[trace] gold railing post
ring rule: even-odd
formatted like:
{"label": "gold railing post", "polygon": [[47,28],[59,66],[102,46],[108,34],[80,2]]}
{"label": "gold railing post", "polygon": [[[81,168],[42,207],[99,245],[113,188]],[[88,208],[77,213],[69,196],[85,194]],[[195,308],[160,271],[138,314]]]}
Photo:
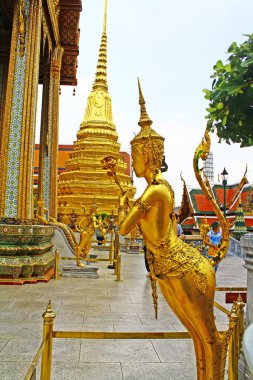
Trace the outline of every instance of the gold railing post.
{"label": "gold railing post", "polygon": [[111,234],[111,242],[109,254],[109,262],[112,263],[114,255],[114,239],[115,233],[113,228],[112,227]]}
{"label": "gold railing post", "polygon": [[121,269],[121,258],[120,247],[119,234],[117,231],[115,234],[115,261],[116,259],[115,267],[116,281],[121,281],[120,277]]}
{"label": "gold railing post", "polygon": [[54,323],[54,319],[56,315],[52,309],[51,301],[49,301],[47,308],[45,312],[42,316],[44,320],[43,331],[43,339],[45,342],[45,347],[42,355],[41,370],[41,380],[51,380],[52,353],[53,343],[53,339],[52,335]]}
{"label": "gold railing post", "polygon": [[117,260],[116,273],[116,281],[121,281],[121,253],[119,252],[117,256]]}
{"label": "gold railing post", "polygon": [[59,278],[59,252],[57,248],[55,251],[55,273],[54,277],[57,281]]}
{"label": "gold railing post", "polygon": [[230,315],[229,313],[229,330],[231,331],[231,335],[229,343],[228,352],[228,379],[231,380],[238,380],[238,357],[239,359],[238,352],[238,317],[236,307],[234,302]]}
{"label": "gold railing post", "polygon": [[238,317],[238,358],[240,357],[240,353],[242,340],[244,331],[244,307],[245,305],[242,299],[241,294],[239,294],[239,296],[236,302],[237,313]]}

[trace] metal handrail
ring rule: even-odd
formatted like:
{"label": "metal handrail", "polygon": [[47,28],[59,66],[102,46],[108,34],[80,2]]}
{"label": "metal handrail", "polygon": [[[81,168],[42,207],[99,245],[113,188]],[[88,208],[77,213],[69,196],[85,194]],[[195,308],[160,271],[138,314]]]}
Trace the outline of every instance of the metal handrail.
{"label": "metal handrail", "polygon": [[46,342],[46,340],[43,340],[37,352],[34,357],[30,366],[24,379],[25,380],[30,380],[34,374],[34,371],[38,362],[42,356],[42,354],[43,354]]}
{"label": "metal handrail", "polygon": [[[28,370],[25,380],[30,380],[39,359],[42,355],[41,372],[40,380],[50,380],[51,378],[52,352],[53,344],[53,338],[88,339],[191,339],[189,332],[89,332],[67,331],[53,331],[55,314],[52,309],[50,300],[48,306],[43,316],[44,320],[43,333],[43,341]],[[239,295],[238,300],[233,305],[231,312],[218,303],[214,302],[214,306],[229,316],[229,330],[219,332],[227,334],[229,340],[228,345],[228,368],[229,380],[238,380],[238,362],[240,353],[241,343],[244,327],[244,304]]]}

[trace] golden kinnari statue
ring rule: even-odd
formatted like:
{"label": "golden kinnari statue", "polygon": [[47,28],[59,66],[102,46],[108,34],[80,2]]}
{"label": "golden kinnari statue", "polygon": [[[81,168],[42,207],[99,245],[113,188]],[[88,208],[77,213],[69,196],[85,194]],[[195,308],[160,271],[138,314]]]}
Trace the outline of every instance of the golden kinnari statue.
{"label": "golden kinnari statue", "polygon": [[88,257],[89,251],[91,247],[93,237],[96,229],[98,229],[104,238],[104,242],[106,239],[106,230],[101,216],[97,219],[96,215],[97,211],[97,207],[95,203],[91,207],[90,214],[87,218],[85,215],[85,208],[84,211],[84,215],[76,225],[75,224],[76,229],[80,234],[80,242],[76,245],[75,250],[76,254],[77,266],[81,267],[85,265],[80,261],[81,256],[84,259]]}
{"label": "golden kinnari statue", "polygon": [[[176,236],[176,221],[174,211],[174,193],[170,185],[163,177],[160,170],[164,151],[164,139],[150,127],[152,123],[146,111],[145,104],[139,83],[141,114],[139,124],[141,130],[131,142],[132,150],[132,164],[136,176],[145,178],[147,186],[141,197],[136,201],[130,210],[127,193],[120,197],[119,218],[119,232],[125,235],[138,225],[146,242],[155,307],[157,309],[156,280],[164,297],[171,308],[189,332],[193,340],[195,349],[197,366],[197,380],[219,380],[224,378],[224,371],[227,346],[227,333],[222,334],[217,331],[213,310],[215,286],[215,275],[213,267],[225,254],[226,237],[225,224],[222,225],[225,243],[221,246],[221,252],[215,262],[211,262],[200,254],[198,250],[188,245]],[[198,149],[195,164],[203,152],[202,148],[200,155]],[[197,174],[201,174],[197,164],[196,169]],[[205,141],[202,141],[201,147],[205,146]]]}

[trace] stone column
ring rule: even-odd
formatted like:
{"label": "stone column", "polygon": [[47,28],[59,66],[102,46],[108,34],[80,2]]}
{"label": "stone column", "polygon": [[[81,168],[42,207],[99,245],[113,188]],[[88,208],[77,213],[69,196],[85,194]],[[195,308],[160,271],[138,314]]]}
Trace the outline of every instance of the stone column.
{"label": "stone column", "polygon": [[34,160],[34,145],[36,114],[38,83],[40,51],[41,27],[41,0],[20,0],[16,2],[14,12],[9,67],[6,97],[6,106],[4,112],[4,118],[2,132],[2,141],[0,155],[0,217],[4,217],[26,219],[30,219],[33,215],[33,182]]}
{"label": "stone column", "polygon": [[48,210],[49,217],[57,218],[57,188],[58,166],[58,134],[59,112],[59,96],[60,76],[61,64],[63,52],[63,48],[58,47],[53,50],[49,67],[45,67],[44,77],[43,90],[41,128],[39,170],[38,203],[39,214],[44,214],[44,207]]}
{"label": "stone column", "polygon": [[42,101],[41,118],[40,139],[39,162],[38,185],[38,193],[37,210],[37,214],[42,217],[44,217],[44,213],[45,199],[48,207],[49,203],[49,197],[47,197],[47,193],[44,195],[44,169],[45,157],[47,162],[48,152],[48,135],[49,129],[48,131],[49,125],[48,121],[49,119],[49,111],[50,109],[49,104],[49,100],[50,68],[49,62],[46,57],[46,62],[44,63],[43,70],[43,88]]}
{"label": "stone column", "polygon": [[247,270],[247,299],[246,320],[246,326],[247,326],[252,323],[253,323],[253,233],[247,233],[240,239],[242,249],[244,253],[245,267]]}
{"label": "stone column", "polygon": [[[246,270],[247,268],[247,294],[246,317],[246,327],[253,322],[253,233],[247,233],[240,240],[244,255],[245,265]],[[240,380],[253,380],[253,378],[249,371],[243,354],[241,354],[239,364],[238,371],[239,369],[238,378]]]}

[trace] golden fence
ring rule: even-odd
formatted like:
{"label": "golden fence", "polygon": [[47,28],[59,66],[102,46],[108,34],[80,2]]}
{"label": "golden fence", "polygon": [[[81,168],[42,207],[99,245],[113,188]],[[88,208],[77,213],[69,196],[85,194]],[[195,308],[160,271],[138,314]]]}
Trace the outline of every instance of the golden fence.
{"label": "golden fence", "polygon": [[[43,340],[38,351],[35,356],[29,368],[24,380],[33,380],[36,376],[36,366],[41,357],[41,371],[40,380],[50,380],[51,378],[53,340],[54,338],[87,339],[183,339],[190,338],[189,332],[95,332],[61,331],[54,331],[54,320],[56,315],[52,309],[51,301],[49,301],[46,311],[42,316],[44,321],[43,328]],[[221,305],[215,302],[215,307],[228,315],[229,321],[229,328],[230,338],[228,348],[228,380],[238,380],[238,363],[240,354],[241,344],[244,328],[244,304],[240,296],[239,296],[238,300],[233,304],[231,312]],[[231,290],[234,288],[222,288]]]}

